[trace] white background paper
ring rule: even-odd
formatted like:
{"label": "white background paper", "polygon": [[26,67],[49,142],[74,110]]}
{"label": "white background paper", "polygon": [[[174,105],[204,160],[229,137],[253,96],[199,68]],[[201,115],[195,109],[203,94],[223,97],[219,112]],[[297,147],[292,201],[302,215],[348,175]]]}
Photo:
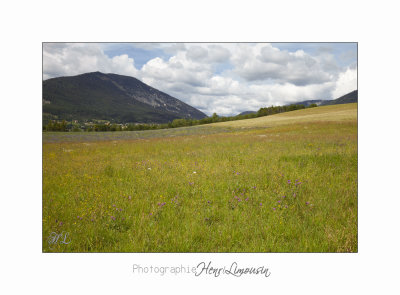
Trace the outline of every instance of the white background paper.
{"label": "white background paper", "polygon": [[[298,294],[394,294],[399,292],[398,280],[399,244],[399,127],[399,65],[398,10],[393,1],[256,1],[79,1],[9,1],[1,3],[1,118],[3,134],[1,141],[2,180],[1,185],[1,294]],[[42,254],[41,216],[42,184],[41,132],[42,42],[139,41],[170,42],[176,41],[233,42],[358,42],[359,116],[359,252],[355,254],[62,254]],[[183,275],[136,275],[132,273],[132,264],[160,266],[196,265],[202,261],[212,261],[215,266],[228,266],[235,261],[244,266],[267,266],[272,274],[267,278],[260,276],[222,277]]]}

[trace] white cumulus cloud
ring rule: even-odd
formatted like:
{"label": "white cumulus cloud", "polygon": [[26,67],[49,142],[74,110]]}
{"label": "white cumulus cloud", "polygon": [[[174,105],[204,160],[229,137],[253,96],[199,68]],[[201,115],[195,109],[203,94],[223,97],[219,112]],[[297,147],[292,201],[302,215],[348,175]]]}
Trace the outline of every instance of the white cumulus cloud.
{"label": "white cumulus cloud", "polygon": [[[136,69],[134,58],[123,51],[111,58],[104,53],[104,48],[112,48],[112,44],[80,44],[46,43],[43,47],[43,79],[59,76],[75,75],[87,72],[98,71],[132,76],[197,108],[209,115],[215,112],[220,115],[233,115],[248,110],[256,111],[261,107],[273,105],[282,105],[310,99],[333,99],[357,89],[357,69],[355,64],[343,66],[343,55],[334,54],[333,46],[321,46],[313,52],[300,49],[284,50],[273,44],[227,43],[212,44],[200,43],[142,43],[126,45],[128,49],[133,46],[149,52],[165,52],[163,56],[151,56],[140,69]],[[354,60],[354,55],[346,51],[346,59],[349,63]],[[121,48],[121,43],[114,48]]]}
{"label": "white cumulus cloud", "polygon": [[95,44],[75,43],[70,44],[66,43],[62,44],[58,43],[44,43],[43,48],[43,79],[61,76],[68,76],[97,71],[108,73],[115,73],[125,75],[135,76],[139,73],[135,67],[133,58],[130,58],[125,54],[111,58],[105,55],[101,47]]}
{"label": "white cumulus cloud", "polygon": [[332,96],[333,98],[337,98],[357,89],[357,69],[348,68],[343,72],[339,74],[339,78],[336,82],[336,86],[334,90],[332,92]]}

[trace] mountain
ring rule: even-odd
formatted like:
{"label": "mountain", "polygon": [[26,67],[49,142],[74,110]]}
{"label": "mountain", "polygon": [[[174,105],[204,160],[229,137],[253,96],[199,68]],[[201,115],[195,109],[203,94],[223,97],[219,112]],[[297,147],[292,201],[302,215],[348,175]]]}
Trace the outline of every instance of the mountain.
{"label": "mountain", "polygon": [[77,120],[81,121],[104,120],[120,123],[166,123],[178,118],[185,118],[200,119],[206,117],[204,113],[177,99],[167,94],[145,84],[137,79],[132,77],[114,74],[106,74],[98,72],[92,72],[75,76],[54,78],[43,81],[43,120],[55,119],[62,120]]}

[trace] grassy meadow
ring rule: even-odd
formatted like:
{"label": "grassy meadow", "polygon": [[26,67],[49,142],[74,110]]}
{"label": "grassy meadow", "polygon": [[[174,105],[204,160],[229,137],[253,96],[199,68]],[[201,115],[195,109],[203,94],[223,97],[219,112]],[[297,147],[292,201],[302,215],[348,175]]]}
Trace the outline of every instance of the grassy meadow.
{"label": "grassy meadow", "polygon": [[[357,103],[312,108],[252,119],[173,129],[145,131],[94,133],[43,133],[43,252],[357,252]],[[51,233],[68,233],[68,245],[61,242],[49,244]]]}

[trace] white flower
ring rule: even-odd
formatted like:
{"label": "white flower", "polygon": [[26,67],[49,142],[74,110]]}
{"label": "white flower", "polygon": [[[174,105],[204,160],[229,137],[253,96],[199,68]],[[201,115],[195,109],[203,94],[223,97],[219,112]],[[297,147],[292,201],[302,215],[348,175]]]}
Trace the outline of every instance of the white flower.
{"label": "white flower", "polygon": [[192,173],[196,174],[198,172],[195,171]]}
{"label": "white flower", "polygon": [[151,170],[151,168],[148,168],[148,170]]}

